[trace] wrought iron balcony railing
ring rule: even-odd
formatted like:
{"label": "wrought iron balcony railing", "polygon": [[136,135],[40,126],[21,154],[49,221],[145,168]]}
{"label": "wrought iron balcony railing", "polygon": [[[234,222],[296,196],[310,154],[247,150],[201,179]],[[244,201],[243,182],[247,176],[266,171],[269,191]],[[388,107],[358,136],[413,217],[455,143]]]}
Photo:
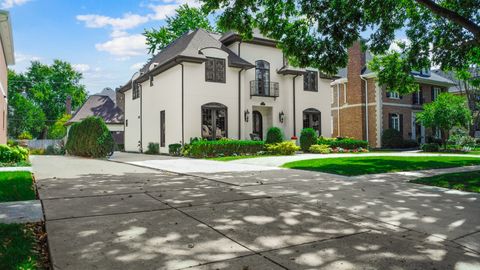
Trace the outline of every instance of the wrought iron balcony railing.
{"label": "wrought iron balcony railing", "polygon": [[255,80],[251,80],[253,81],[250,81],[250,96],[272,97],[274,98],[279,97],[279,83],[277,82],[267,82]]}

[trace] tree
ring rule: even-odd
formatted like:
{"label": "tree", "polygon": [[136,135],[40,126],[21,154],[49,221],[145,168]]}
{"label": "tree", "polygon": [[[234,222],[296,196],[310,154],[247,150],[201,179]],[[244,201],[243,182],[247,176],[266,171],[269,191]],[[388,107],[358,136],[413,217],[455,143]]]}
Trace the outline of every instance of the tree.
{"label": "tree", "polygon": [[[14,71],[9,71],[9,97],[15,97],[15,95],[21,95],[25,97],[37,111],[41,111],[46,119],[43,119],[44,124],[40,125],[43,129],[41,133],[33,136],[45,138],[47,134],[47,130],[66,112],[65,103],[68,96],[70,96],[72,101],[72,107],[75,108],[83,104],[87,97],[87,93],[84,86],[79,83],[82,78],[82,74],[74,70],[72,66],[67,62],[55,60],[52,65],[46,65],[34,60],[25,73],[16,74]],[[12,112],[11,118],[13,119],[9,128],[15,129],[16,122],[14,120],[24,118],[20,113],[22,109],[18,107],[14,104],[10,104],[9,108]],[[32,135],[38,133],[28,130]]]}
{"label": "tree", "polygon": [[206,14],[199,8],[190,7],[186,4],[177,7],[175,16],[171,17],[167,17],[165,26],[163,26],[158,29],[145,30],[143,34],[146,38],[146,43],[149,49],[149,53],[154,54],[163,49],[176,39],[188,31],[200,28],[207,30],[213,31],[213,27],[211,26]]}
{"label": "tree", "polygon": [[449,93],[441,93],[435,101],[424,105],[424,111],[417,114],[417,119],[423,126],[434,129],[439,128],[441,131],[443,144],[446,146],[446,141],[448,138],[450,131],[453,127],[468,127],[472,119],[470,112],[466,105],[466,101],[465,97],[456,95]]}
{"label": "tree", "polygon": [[72,116],[72,115],[65,113],[62,117],[55,122],[49,130],[48,133],[48,138],[51,139],[60,139],[64,138],[67,133],[67,129],[65,125]]}
{"label": "tree", "polygon": [[[430,67],[431,63],[438,65],[443,69],[461,69],[480,64],[480,29],[478,11],[480,7],[480,0],[447,1],[441,0],[372,0],[368,1],[348,0],[280,0],[276,1],[254,0],[202,0],[205,12],[223,11],[219,18],[218,24],[223,30],[232,29],[236,30],[246,38],[252,38],[252,28],[258,28],[262,34],[279,41],[279,45],[293,64],[303,67],[310,66],[315,67],[329,74],[335,74],[339,68],[345,67],[347,63],[347,49],[356,41],[366,36],[364,47],[377,55],[385,54],[395,39],[397,31],[404,31],[409,41],[402,44],[400,53],[404,59],[402,73],[393,74],[411,78],[411,71]],[[380,74],[386,69],[378,70],[381,79],[380,83],[391,87],[392,79],[383,80],[389,76]],[[409,82],[408,78],[402,78],[400,82]],[[401,91],[412,90],[408,87],[400,89]],[[392,61],[387,61],[383,64],[388,64]]]}
{"label": "tree", "polygon": [[42,132],[45,126],[45,115],[39,106],[34,103],[30,100],[23,96],[19,93],[14,93],[9,95],[8,110],[8,133],[9,137],[18,138],[22,133],[27,132],[31,134],[35,138],[39,136]]}

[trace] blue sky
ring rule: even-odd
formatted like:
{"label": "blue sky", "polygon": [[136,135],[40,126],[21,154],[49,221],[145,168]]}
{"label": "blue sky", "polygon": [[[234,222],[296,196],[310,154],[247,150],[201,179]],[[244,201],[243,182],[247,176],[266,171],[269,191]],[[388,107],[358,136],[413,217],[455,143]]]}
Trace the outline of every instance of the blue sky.
{"label": "blue sky", "polygon": [[115,88],[128,81],[132,75],[149,57],[141,34],[145,28],[159,27],[163,25],[165,16],[173,15],[175,8],[182,3],[197,4],[194,0],[145,0],[141,1],[127,0],[0,0],[0,8],[10,11],[13,30],[16,64],[10,68],[22,72],[29,66],[31,60],[38,60],[44,63],[51,63],[53,59],[61,59],[71,63],[85,75],[82,82],[90,93],[100,92],[105,86]]}

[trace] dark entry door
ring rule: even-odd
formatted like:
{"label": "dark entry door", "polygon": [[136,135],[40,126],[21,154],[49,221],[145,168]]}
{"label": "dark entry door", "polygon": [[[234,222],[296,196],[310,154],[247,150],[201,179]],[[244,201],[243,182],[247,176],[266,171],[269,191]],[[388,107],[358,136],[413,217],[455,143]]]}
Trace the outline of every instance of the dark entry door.
{"label": "dark entry door", "polygon": [[257,135],[262,141],[263,139],[263,119],[261,113],[258,111],[253,111],[252,115],[253,117],[253,122],[252,120],[253,126],[253,133]]}

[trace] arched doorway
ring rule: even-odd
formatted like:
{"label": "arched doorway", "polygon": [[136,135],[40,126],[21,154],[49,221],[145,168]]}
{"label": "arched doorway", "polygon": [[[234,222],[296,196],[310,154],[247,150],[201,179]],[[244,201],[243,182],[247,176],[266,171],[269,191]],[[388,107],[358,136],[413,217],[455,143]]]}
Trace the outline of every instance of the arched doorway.
{"label": "arched doorway", "polygon": [[312,128],[316,131],[318,136],[322,135],[321,130],[321,113],[318,109],[310,108],[303,111],[303,128]]}
{"label": "arched doorway", "polygon": [[263,118],[260,112],[255,110],[255,111],[252,112],[252,120],[253,128],[252,133],[256,135],[262,140],[263,140]]}

